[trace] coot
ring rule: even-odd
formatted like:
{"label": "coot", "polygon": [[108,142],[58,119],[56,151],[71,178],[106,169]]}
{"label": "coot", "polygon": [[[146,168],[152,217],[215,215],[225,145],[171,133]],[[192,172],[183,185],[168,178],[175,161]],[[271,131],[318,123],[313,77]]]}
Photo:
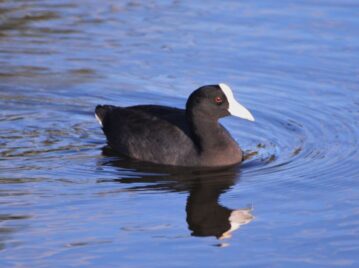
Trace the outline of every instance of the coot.
{"label": "coot", "polygon": [[118,107],[110,105],[97,105],[95,112],[96,117],[101,125],[110,147],[116,151],[131,158],[143,161],[166,165],[181,166],[213,167],[233,165],[242,161],[243,157],[241,149],[224,127],[218,123],[218,119],[230,115],[237,116],[254,122],[253,117],[249,111],[235,100],[232,91],[228,85],[222,83],[217,85],[209,85],[203,86],[194,91],[188,98],[185,110],[171,107],[155,105],[142,105],[126,107]]}

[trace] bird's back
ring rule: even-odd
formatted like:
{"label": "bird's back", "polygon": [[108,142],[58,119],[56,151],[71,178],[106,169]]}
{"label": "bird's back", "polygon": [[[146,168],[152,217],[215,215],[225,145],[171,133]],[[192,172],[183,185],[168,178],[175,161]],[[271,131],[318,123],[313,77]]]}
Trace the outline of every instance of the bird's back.
{"label": "bird's back", "polygon": [[197,156],[196,148],[191,138],[185,115],[185,110],[163,106],[151,105],[145,105],[126,107],[119,107],[107,105],[102,106],[100,105],[96,107],[96,115],[101,123],[109,145],[115,150],[132,158],[138,159],[145,161],[170,165],[185,165],[194,164],[196,154]]}

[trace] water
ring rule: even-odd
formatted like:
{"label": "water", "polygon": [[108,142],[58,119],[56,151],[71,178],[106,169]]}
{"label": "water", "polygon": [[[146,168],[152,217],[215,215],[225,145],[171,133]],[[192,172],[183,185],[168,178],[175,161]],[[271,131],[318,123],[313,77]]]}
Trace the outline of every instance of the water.
{"label": "water", "polygon": [[[192,1],[71,1],[0,1],[0,267],[7,267],[239,267],[359,267],[359,90],[359,3],[353,0],[337,1],[208,1],[204,3]],[[131,105],[149,103],[183,107],[188,95],[200,85],[225,82],[233,88],[237,97],[256,117],[255,124],[235,118],[221,120],[249,157],[241,167],[213,171],[165,169],[119,158],[103,150],[105,139],[92,113],[96,104]],[[238,224],[229,233],[231,212],[235,214]]]}

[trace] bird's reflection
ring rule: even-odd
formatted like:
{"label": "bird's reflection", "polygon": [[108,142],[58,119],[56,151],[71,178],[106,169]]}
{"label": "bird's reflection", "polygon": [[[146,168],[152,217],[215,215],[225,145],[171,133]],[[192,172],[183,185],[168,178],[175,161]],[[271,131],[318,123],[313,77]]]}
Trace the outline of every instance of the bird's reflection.
{"label": "bird's reflection", "polygon": [[201,177],[193,181],[189,191],[186,208],[187,216],[187,221],[189,228],[194,236],[214,236],[220,239],[231,237],[233,231],[237,230],[240,226],[251,222],[253,218],[250,208],[240,209],[233,210],[221,205],[219,202],[220,195],[228,190],[234,183],[234,178],[233,173],[229,174],[227,173],[215,178],[215,182],[209,181],[205,177]]}
{"label": "bird's reflection", "polygon": [[251,208],[235,209],[230,209],[220,204],[219,201],[220,196],[231,188],[239,177],[239,168],[235,167],[211,169],[193,169],[163,166],[160,166],[119,157],[115,156],[111,150],[106,147],[103,150],[104,157],[100,164],[104,166],[113,166],[119,169],[120,174],[127,170],[134,170],[138,176],[129,178],[117,178],[113,180],[117,182],[136,185],[128,188],[135,190],[156,190],[176,192],[189,192],[186,206],[187,222],[193,236],[214,236],[219,239],[231,238],[233,232],[241,226],[250,222],[254,219]]}

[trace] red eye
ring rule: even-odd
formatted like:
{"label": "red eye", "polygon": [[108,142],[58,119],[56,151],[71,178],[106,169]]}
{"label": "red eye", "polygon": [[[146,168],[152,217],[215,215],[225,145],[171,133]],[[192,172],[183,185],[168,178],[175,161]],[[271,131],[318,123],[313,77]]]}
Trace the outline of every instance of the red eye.
{"label": "red eye", "polygon": [[215,96],[215,102],[218,104],[222,104],[223,100],[221,97],[217,96],[216,98]]}

